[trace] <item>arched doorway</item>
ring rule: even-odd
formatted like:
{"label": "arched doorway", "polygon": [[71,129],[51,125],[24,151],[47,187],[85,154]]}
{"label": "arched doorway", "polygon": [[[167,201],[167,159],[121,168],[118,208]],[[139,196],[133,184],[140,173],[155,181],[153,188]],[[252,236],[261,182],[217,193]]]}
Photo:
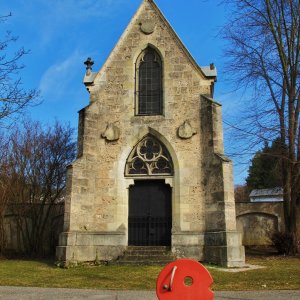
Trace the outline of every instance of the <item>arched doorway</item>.
{"label": "arched doorway", "polygon": [[128,226],[129,230],[128,235],[128,241],[129,245],[142,246],[171,246],[172,209],[171,204],[171,187],[164,182],[164,180],[136,180],[134,185],[129,188],[129,209]]}
{"label": "arched doorway", "polygon": [[152,135],[148,134],[134,147],[129,156],[126,163],[125,176],[134,179],[134,185],[129,186],[129,198],[128,229],[128,244],[138,246],[171,246],[172,215],[172,189],[169,185],[165,183],[165,178],[173,176],[173,163],[170,155],[165,145]]}

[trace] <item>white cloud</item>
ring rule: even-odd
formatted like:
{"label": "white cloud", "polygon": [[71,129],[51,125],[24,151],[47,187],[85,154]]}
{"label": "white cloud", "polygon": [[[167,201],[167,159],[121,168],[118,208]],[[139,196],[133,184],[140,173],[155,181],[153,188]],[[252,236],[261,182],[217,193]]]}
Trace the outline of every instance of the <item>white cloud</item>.
{"label": "white cloud", "polygon": [[91,17],[104,17],[111,16],[111,13],[116,10],[122,8],[122,4],[126,3],[126,0],[60,0],[39,0],[37,5],[36,0],[26,0],[31,3],[31,9],[36,10],[44,9],[43,10],[42,16],[47,18],[51,21],[52,19],[51,25],[56,26],[58,21],[62,23],[66,23],[70,21],[80,21],[85,20]]}
{"label": "white cloud", "polygon": [[68,94],[68,90],[71,86],[75,78],[78,74],[77,70],[80,66],[82,68],[83,55],[76,49],[72,54],[62,61],[49,67],[44,73],[40,81],[39,89],[43,98],[52,101],[54,101],[64,95]]}
{"label": "white cloud", "polygon": [[[55,38],[59,37],[62,39],[65,37],[72,36],[86,26],[93,26],[93,23],[98,22],[103,18],[114,18],[116,13],[122,9],[128,0],[38,0],[12,0],[14,4],[13,8],[17,13],[19,18],[23,18],[23,22],[27,27],[30,23],[30,28],[34,28],[33,32],[35,36],[39,41],[40,45],[44,47],[53,42]],[[18,1],[18,5],[14,2]]]}

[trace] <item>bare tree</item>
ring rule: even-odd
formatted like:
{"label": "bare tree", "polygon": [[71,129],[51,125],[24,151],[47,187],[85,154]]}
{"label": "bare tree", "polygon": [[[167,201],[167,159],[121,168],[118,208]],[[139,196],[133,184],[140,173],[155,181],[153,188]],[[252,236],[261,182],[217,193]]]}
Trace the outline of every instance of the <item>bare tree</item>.
{"label": "bare tree", "polygon": [[249,202],[249,191],[246,185],[236,185],[234,188],[234,192],[235,202]]}
{"label": "bare tree", "polygon": [[5,162],[6,168],[1,170],[0,179],[7,192],[8,204],[15,217],[18,227],[21,233],[25,251],[32,255],[38,255],[43,254],[43,243],[45,236],[45,232],[51,214],[56,203],[63,200],[65,188],[67,165],[71,163],[75,157],[75,144],[72,140],[73,130],[68,126],[63,126],[57,123],[52,127],[44,127],[38,122],[27,122],[22,124],[22,128],[16,128],[9,137]]}
{"label": "bare tree", "polygon": [[1,148],[0,155],[0,253],[3,253],[6,243],[6,239],[4,229],[4,215],[7,205],[8,197],[7,188],[8,190],[7,179],[7,167],[5,157],[7,153],[7,144],[3,135],[0,135],[0,150]]}
{"label": "bare tree", "polygon": [[249,88],[252,92],[251,102],[245,103],[249,112],[235,129],[251,138],[255,143],[259,141],[269,141],[279,137],[281,142],[282,182],[284,190],[284,211],[286,232],[291,233],[293,242],[290,255],[297,252],[297,241],[299,237],[297,230],[297,221],[300,202],[300,121],[299,117],[300,105],[300,74],[299,70],[300,50],[300,0],[224,0],[229,6],[231,15],[227,25],[222,32],[229,43],[226,53],[228,60],[227,70],[239,87]]}
{"label": "bare tree", "polygon": [[[13,44],[17,41],[17,37],[13,36],[10,32],[6,32],[6,34],[1,37],[0,44],[0,122],[6,120],[8,118],[13,116],[17,113],[23,112],[26,107],[33,104],[37,104],[38,91],[34,89],[28,90],[25,89],[20,78],[20,71],[25,67],[21,62],[22,57],[30,53],[22,47],[14,51]],[[7,18],[11,17],[11,14],[4,16],[0,16],[0,25],[3,25]]]}

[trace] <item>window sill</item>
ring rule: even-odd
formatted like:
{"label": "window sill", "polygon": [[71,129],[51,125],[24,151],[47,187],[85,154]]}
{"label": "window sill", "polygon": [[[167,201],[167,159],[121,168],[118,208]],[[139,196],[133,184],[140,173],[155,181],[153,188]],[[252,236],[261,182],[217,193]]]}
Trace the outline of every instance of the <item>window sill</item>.
{"label": "window sill", "polygon": [[145,123],[149,123],[154,122],[161,121],[165,120],[165,116],[163,115],[136,115],[132,117],[131,118],[131,122],[134,123],[139,123],[137,124]]}

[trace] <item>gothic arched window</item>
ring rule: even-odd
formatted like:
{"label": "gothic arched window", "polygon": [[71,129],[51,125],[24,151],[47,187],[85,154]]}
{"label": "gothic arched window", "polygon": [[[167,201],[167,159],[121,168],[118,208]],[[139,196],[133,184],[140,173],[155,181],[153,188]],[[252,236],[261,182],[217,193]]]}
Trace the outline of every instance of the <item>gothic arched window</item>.
{"label": "gothic arched window", "polygon": [[148,46],[141,54],[138,59],[136,66],[136,85],[137,115],[161,115],[163,111],[162,98],[162,62],[159,54],[152,48]]}
{"label": "gothic arched window", "polygon": [[134,147],[128,158],[126,163],[125,174],[127,176],[147,176],[160,175],[169,176],[173,175],[173,163],[170,155],[166,147],[152,135],[147,135]]}

